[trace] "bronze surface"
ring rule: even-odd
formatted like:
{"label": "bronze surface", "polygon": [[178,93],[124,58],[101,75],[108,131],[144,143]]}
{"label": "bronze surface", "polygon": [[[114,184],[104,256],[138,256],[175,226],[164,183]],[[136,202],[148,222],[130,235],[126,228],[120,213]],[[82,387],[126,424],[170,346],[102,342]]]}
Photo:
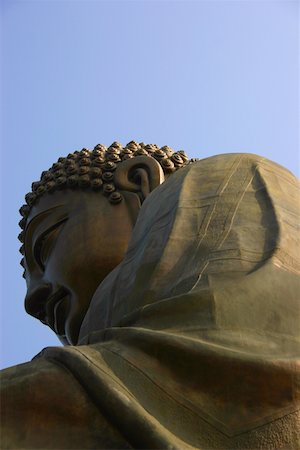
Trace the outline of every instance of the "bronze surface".
{"label": "bronze surface", "polygon": [[44,193],[28,211],[24,237],[27,290],[26,311],[48,324],[67,346],[44,349],[32,362],[7,369],[2,374],[2,404],[3,448],[100,449],[110,448],[181,449],[299,449],[299,271],[299,182],[287,170],[261,157],[250,154],[225,154],[184,165],[166,180],[161,166],[155,159],[144,155],[121,162],[115,172],[113,181],[123,200],[114,204],[92,189],[65,189]]}

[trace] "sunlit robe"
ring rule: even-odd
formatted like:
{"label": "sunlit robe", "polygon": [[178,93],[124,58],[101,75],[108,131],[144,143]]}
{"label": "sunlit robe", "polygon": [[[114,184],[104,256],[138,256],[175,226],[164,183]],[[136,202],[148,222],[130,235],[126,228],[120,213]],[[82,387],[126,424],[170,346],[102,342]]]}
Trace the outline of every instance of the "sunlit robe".
{"label": "sunlit robe", "polygon": [[101,284],[95,293],[81,328],[79,346],[45,348],[32,362],[8,369],[4,378],[4,448],[119,448],[170,449],[197,448],[234,449],[238,448],[295,449],[299,447],[299,370],[297,365],[299,352],[299,270],[299,183],[288,171],[264,158],[249,154],[226,154],[205,159],[179,170],[149,196],[141,209],[126,256],[123,261]]}

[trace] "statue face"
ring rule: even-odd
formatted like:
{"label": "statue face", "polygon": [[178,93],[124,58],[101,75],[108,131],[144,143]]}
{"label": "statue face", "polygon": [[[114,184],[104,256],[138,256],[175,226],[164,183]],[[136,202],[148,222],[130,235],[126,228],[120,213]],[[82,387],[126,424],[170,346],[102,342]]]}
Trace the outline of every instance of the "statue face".
{"label": "statue face", "polygon": [[135,219],[130,212],[127,203],[123,200],[119,205],[111,205],[100,192],[64,190],[44,195],[32,209],[28,218],[25,234],[25,254],[27,293],[25,301],[25,307],[28,313],[39,319],[50,327],[58,336],[62,342],[76,345],[81,324],[96,289],[101,282],[122,260],[127,248]]}

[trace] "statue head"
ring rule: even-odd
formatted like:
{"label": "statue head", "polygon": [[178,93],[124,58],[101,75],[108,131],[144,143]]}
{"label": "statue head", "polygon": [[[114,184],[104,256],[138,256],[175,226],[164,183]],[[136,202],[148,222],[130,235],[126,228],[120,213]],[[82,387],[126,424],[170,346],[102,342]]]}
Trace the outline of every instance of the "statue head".
{"label": "statue head", "polygon": [[76,345],[81,324],[96,289],[103,280],[123,259],[141,206],[146,197],[170,175],[175,171],[189,162],[184,152],[175,152],[169,147],[140,144],[132,141],[123,148],[117,141],[108,148],[99,144],[92,151],[83,149],[58,160],[49,170],[42,173],[39,181],[32,183],[32,191],[25,196],[26,204],[21,207],[20,212],[23,217],[20,223],[22,229],[19,238],[23,245],[20,250],[23,255],[22,264],[27,285],[27,294],[25,300],[25,310],[51,328],[64,344]]}

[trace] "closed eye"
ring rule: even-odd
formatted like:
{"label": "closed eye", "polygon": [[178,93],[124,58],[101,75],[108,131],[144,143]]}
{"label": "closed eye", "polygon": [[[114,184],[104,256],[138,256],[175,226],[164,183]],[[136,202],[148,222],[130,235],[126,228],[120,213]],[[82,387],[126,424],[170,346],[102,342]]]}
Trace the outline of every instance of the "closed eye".
{"label": "closed eye", "polygon": [[44,270],[46,261],[49,257],[52,250],[60,232],[63,224],[66,222],[67,218],[64,219],[56,223],[49,228],[40,235],[36,241],[34,247],[33,251],[34,257],[38,265]]}

